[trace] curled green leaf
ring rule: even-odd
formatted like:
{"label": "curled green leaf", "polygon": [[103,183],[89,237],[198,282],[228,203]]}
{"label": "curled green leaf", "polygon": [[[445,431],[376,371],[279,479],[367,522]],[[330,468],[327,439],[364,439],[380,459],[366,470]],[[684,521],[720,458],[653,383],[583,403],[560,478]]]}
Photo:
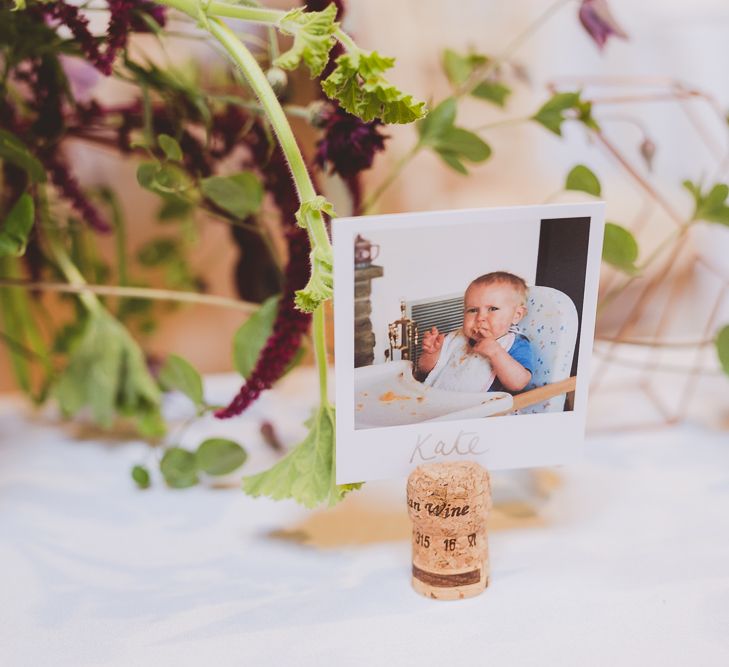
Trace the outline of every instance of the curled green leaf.
{"label": "curled green leaf", "polygon": [[333,296],[333,255],[331,246],[325,247],[315,246],[310,255],[312,270],[310,278],[306,286],[295,293],[295,304],[301,311],[312,312],[322,303]]}
{"label": "curled green leaf", "polygon": [[329,53],[336,41],[334,33],[338,25],[335,20],[337,11],[336,5],[332,3],[321,11],[306,11],[302,8],[293,9],[283,16],[278,25],[283,33],[293,35],[294,39],[292,47],[274,60],[274,65],[284,69],[292,70],[297,68],[302,60],[307,64],[313,78],[319,76],[329,60]]}
{"label": "curled green leaf", "polygon": [[243,478],[243,490],[248,494],[255,497],[264,495],[276,500],[291,498],[307,507],[311,508],[324,502],[333,505],[340,501],[348,492],[361,486],[361,484],[337,485],[335,473],[335,412],[331,406],[325,405],[319,407],[314,415],[307,423],[309,431],[304,440],[273,467],[261,473]]}
{"label": "curled green leaf", "polygon": [[331,217],[337,217],[333,205],[320,194],[310,200],[302,202],[295,215],[298,225],[305,229],[310,229],[313,223],[312,216],[316,213],[323,213]]}
{"label": "curled green leaf", "polygon": [[385,123],[409,123],[424,117],[427,113],[424,102],[416,100],[410,95],[406,95],[384,77],[384,72],[392,67],[395,62],[393,58],[384,57],[373,51],[348,53],[339,57],[336,62],[336,68],[322,84],[323,91],[331,98],[336,99],[345,110],[367,122],[378,118]]}

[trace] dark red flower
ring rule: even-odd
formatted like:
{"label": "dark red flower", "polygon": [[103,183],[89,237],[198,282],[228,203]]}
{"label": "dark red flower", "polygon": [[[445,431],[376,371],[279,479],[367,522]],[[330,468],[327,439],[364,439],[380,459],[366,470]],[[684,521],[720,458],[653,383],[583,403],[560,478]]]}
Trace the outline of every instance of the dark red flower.
{"label": "dark red flower", "polygon": [[132,15],[130,26],[132,31],[140,33],[151,32],[151,28],[141,15],[143,13],[147,15],[157,23],[161,27],[166,26],[166,7],[146,0],[142,0],[136,3],[136,10]]}
{"label": "dark red flower", "polygon": [[384,150],[386,135],[380,134],[378,129],[382,124],[379,120],[364,122],[357,117],[338,107],[333,109],[325,118],[324,125],[325,130],[323,138],[318,142],[315,158],[317,165],[323,169],[328,165],[330,173],[337,173],[345,179],[349,179],[364,170],[370,168],[377,152]]}
{"label": "dark red flower", "polygon": [[580,21],[588,33],[600,49],[603,49],[607,39],[613,35],[627,40],[627,35],[613,17],[606,0],[582,0],[578,15]]}

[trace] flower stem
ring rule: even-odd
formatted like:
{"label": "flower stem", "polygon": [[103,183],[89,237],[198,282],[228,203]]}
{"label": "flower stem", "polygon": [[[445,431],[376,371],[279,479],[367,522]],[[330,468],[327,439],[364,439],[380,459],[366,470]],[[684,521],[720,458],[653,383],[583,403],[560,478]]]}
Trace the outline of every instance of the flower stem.
{"label": "flower stem", "polygon": [[369,213],[379,199],[390,186],[392,186],[404,169],[420,150],[423,146],[422,142],[417,142],[395,165],[390,173],[386,178],[367,200],[363,205],[362,212],[365,215]]}
{"label": "flower stem", "polygon": [[22,287],[29,290],[40,290],[49,292],[112,296],[127,298],[132,298],[173,301],[223,307],[250,313],[254,312],[260,307],[256,304],[220,296],[196,293],[162,289],[107,285],[97,285],[85,283],[57,283],[41,281],[29,281],[21,279],[0,278],[0,287]]}
{"label": "flower stem", "polygon": [[325,304],[320,304],[313,313],[312,324],[312,330],[314,342],[315,354],[319,376],[320,400],[322,407],[329,407],[327,384],[327,356],[325,336]]}

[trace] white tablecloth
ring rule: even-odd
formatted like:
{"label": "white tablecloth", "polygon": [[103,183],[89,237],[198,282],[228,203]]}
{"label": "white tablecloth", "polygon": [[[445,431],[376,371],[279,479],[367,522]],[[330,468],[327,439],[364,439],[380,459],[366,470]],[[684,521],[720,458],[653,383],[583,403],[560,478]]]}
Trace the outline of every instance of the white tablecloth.
{"label": "white tablecloth", "polygon": [[[226,488],[167,489],[157,478],[152,489],[138,492],[129,478],[129,468],[150,456],[142,442],[107,438],[30,413],[20,400],[4,399],[0,404],[0,656],[1,666],[276,665],[466,664],[477,665],[729,665],[729,435],[693,427],[588,439],[584,462],[558,471],[560,484],[530,484],[524,473],[495,475],[499,507],[490,536],[492,583],[483,596],[459,602],[437,602],[416,595],[409,583],[410,545],[402,482],[372,483],[333,510],[308,512],[291,503],[249,498],[237,489],[236,479]],[[244,419],[222,423],[209,420],[183,433],[181,443],[191,447],[208,434],[235,435],[252,451],[249,472],[274,461],[257,434],[260,419],[273,418],[287,442],[300,435],[312,374],[297,371],[278,392],[269,393]],[[208,383],[209,395],[223,397],[232,390],[229,377]]]}

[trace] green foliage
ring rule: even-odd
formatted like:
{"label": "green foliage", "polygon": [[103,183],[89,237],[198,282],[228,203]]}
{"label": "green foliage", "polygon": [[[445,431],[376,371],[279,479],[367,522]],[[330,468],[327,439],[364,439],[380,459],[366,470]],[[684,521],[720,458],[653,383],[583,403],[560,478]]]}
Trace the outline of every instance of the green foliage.
{"label": "green foliage", "polygon": [[508,98],[511,94],[511,89],[501,82],[493,80],[485,80],[476,85],[470,94],[474,97],[482,100],[489,101],[500,107],[504,107]]}
{"label": "green foliage", "polygon": [[165,154],[166,158],[169,160],[177,162],[182,162],[183,158],[183,154],[180,146],[176,139],[166,134],[160,134],[158,137],[158,142],[160,147]]}
{"label": "green foliage", "polygon": [[165,452],[160,462],[160,470],[164,479],[168,486],[179,489],[186,488],[196,485],[199,481],[197,464],[195,455],[187,450],[177,447],[170,447]]}
{"label": "green foliage", "polygon": [[443,54],[443,68],[449,81],[454,88],[458,88],[467,82],[475,70],[487,64],[489,60],[486,56],[475,53],[469,53],[463,56],[450,49],[446,49]]}
{"label": "green foliage", "polygon": [[221,438],[210,438],[202,442],[195,453],[196,466],[200,470],[212,476],[224,475],[232,472],[244,464],[247,458],[247,453],[241,446],[232,440]]}
{"label": "green foliage", "polygon": [[41,163],[16,136],[7,131],[0,129],[0,160],[9,162],[19,167],[25,171],[33,181],[41,183],[46,181],[46,174],[45,169]]}
{"label": "green foliage", "polygon": [[268,496],[276,500],[290,498],[310,508],[324,502],[333,505],[342,499],[346,493],[361,486],[360,484],[337,485],[335,474],[335,413],[331,406],[321,405],[308,422],[309,432],[303,441],[272,468],[261,473],[243,478],[243,490],[251,496]]}
{"label": "green foliage", "polygon": [[160,195],[179,195],[191,189],[192,185],[191,179],[185,171],[176,165],[168,163],[150,162],[142,162],[137,169],[137,181],[144,188]]}
{"label": "green foliage", "polygon": [[179,391],[188,397],[199,411],[205,407],[202,378],[195,368],[186,360],[180,356],[172,354],[168,357],[159,374],[159,381],[162,387],[166,390],[175,390]]}
{"label": "green foliage", "polygon": [[682,185],[694,196],[695,209],[691,220],[701,220],[725,225],[729,225],[729,207],[726,202],[729,192],[729,186],[725,184],[716,184],[707,192],[702,191],[701,185],[685,180]]}
{"label": "green foliage", "polygon": [[233,360],[235,368],[244,378],[248,378],[253,370],[260,354],[266,342],[271,335],[278,307],[279,297],[273,296],[266,300],[257,311],[250,316],[236,332],[233,341]]}
{"label": "green foliage", "polygon": [[580,92],[565,92],[557,93],[542,106],[532,118],[549,130],[560,136],[562,132],[562,124],[569,119],[576,120],[582,123],[587,127],[597,131],[599,127],[592,116],[592,103],[581,100]]}
{"label": "green foliage", "polygon": [[140,489],[148,489],[151,483],[150,475],[146,467],[140,465],[136,465],[131,469],[131,474],[132,478],[136,484]]}
{"label": "green foliage", "polygon": [[336,61],[336,68],[322,84],[323,91],[331,98],[338,100],[342,108],[368,122],[378,118],[385,123],[409,123],[422,118],[426,115],[425,103],[414,99],[411,95],[407,95],[386,80],[383,74],[394,65],[395,59],[381,56],[376,52],[359,52],[343,54]]}
{"label": "green foliage", "polygon": [[22,256],[25,252],[29,234],[34,222],[34,205],[32,197],[25,192],[18,199],[0,227],[0,256]]}
{"label": "green foliage", "polygon": [[321,11],[306,11],[302,8],[297,8],[290,11],[280,20],[279,27],[283,33],[294,36],[294,41],[291,48],[274,60],[274,65],[285,69],[292,70],[298,67],[303,58],[310,71],[313,78],[321,74],[329,59],[329,53],[336,41],[334,33],[338,25],[335,20],[337,11],[336,5],[332,3]]}
{"label": "green foliage", "polygon": [[597,197],[601,196],[601,185],[599,179],[589,168],[584,165],[576,165],[569,173],[566,179],[565,189],[569,190],[585,192],[593,196]]}
{"label": "green foliage", "polygon": [[312,312],[325,301],[331,298],[333,294],[333,254],[331,246],[325,247],[316,244],[310,255],[312,269],[310,278],[305,287],[295,293],[295,305],[304,312]]}
{"label": "green foliage", "polygon": [[228,474],[234,471],[246,462],[247,456],[245,449],[235,442],[224,438],[209,438],[202,442],[194,453],[179,447],[171,447],[166,450],[160,462],[160,471],[167,485],[173,488],[187,488],[198,484],[200,480],[200,473],[216,476]]}
{"label": "green foliage", "polygon": [[95,422],[104,428],[110,428],[116,414],[135,418],[138,428],[146,435],[160,435],[161,421],[159,417],[160,393],[156,383],[148,371],[143,353],[126,329],[106,311],[100,307],[89,314],[84,330],[70,354],[68,363],[53,390],[65,415],[73,416],[83,408],[88,407]]}
{"label": "green foliage", "polygon": [[[2,325],[0,332],[0,342],[6,343],[14,375],[19,387],[34,400],[39,402],[43,400],[45,391],[43,387],[37,393],[33,387],[31,370],[34,362],[40,361],[44,368],[47,380],[50,376],[52,371],[48,357],[48,351],[32,311],[32,300],[29,292],[21,287],[0,287],[0,318]],[[13,257],[0,257],[0,275],[6,278],[16,279],[21,277],[20,260]]]}
{"label": "green foliage", "polygon": [[717,352],[723,371],[729,376],[729,325],[725,325],[718,333],[715,341]]}
{"label": "green foliage", "polygon": [[468,174],[468,170],[463,164],[464,160],[475,163],[483,162],[491,156],[491,148],[474,133],[454,125],[456,113],[456,98],[450,97],[442,102],[422,121],[417,125],[420,136],[420,144],[434,150],[444,162],[459,173]]}
{"label": "green foliage", "polygon": [[639,251],[638,245],[636,240],[631,232],[625,228],[615,223],[607,222],[605,226],[605,230],[602,259],[607,263],[629,274],[634,274],[638,272],[635,263],[638,257]]}
{"label": "green foliage", "polygon": [[325,214],[331,217],[335,217],[334,207],[326,198],[321,195],[317,195],[312,199],[301,203],[299,208],[295,214],[298,226],[309,230],[313,224],[312,217],[318,214]]}
{"label": "green foliage", "polygon": [[213,176],[201,180],[201,189],[203,194],[215,204],[237,218],[244,219],[260,210],[263,196],[263,190],[260,180],[251,172],[246,171],[227,176]]}

